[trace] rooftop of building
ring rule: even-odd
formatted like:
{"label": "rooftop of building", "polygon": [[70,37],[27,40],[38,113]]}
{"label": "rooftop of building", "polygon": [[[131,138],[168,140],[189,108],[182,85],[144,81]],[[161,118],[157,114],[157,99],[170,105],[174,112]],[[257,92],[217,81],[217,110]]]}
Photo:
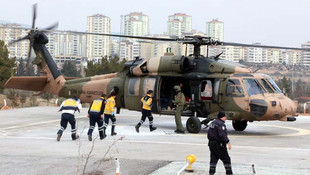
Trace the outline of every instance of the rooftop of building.
{"label": "rooftop of building", "polygon": [[109,18],[109,17],[102,14],[98,14],[100,13],[96,14],[95,14],[91,16],[87,16],[90,17],[104,17]]}
{"label": "rooftop of building", "polygon": [[212,19],[214,20],[207,22],[210,23],[222,23],[224,22],[217,20],[219,19]]}
{"label": "rooftop of building", "polygon": [[141,12],[131,12],[131,13],[124,16],[128,16],[148,16],[146,15]]}
{"label": "rooftop of building", "polygon": [[172,16],[183,16],[190,17],[190,16],[184,13],[176,13],[173,15],[169,15]]}

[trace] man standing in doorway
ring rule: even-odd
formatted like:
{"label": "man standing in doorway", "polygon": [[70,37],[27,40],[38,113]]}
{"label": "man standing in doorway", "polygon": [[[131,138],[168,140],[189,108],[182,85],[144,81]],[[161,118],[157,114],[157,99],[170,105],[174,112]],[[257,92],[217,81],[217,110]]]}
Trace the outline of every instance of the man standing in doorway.
{"label": "man standing in doorway", "polygon": [[181,90],[180,86],[176,85],[175,87],[174,85],[174,90],[177,94],[174,99],[173,102],[175,105],[176,106],[175,121],[177,129],[176,128],[175,133],[181,134],[185,134],[185,131],[183,127],[181,117],[182,113],[185,103],[185,97]]}
{"label": "man standing in doorway", "polygon": [[231,149],[231,145],[229,140],[227,136],[227,131],[226,127],[225,122],[227,118],[224,112],[219,112],[216,120],[213,121],[209,126],[208,134],[209,144],[208,144],[210,151],[210,166],[209,173],[210,175],[214,175],[216,170],[216,166],[219,159],[222,161],[226,170],[226,174],[228,175],[232,175],[233,174],[231,166],[231,160],[227,150],[226,144],[227,145],[229,150]]}
{"label": "man standing in doorway", "polygon": [[149,121],[149,128],[151,132],[157,129],[156,127],[153,127],[153,117],[151,113],[152,102],[153,94],[153,90],[148,90],[147,95],[146,95],[141,99],[142,105],[142,116],[140,122],[135,126],[136,132],[140,133],[139,132],[139,128],[145,121],[146,117],[148,117]]}

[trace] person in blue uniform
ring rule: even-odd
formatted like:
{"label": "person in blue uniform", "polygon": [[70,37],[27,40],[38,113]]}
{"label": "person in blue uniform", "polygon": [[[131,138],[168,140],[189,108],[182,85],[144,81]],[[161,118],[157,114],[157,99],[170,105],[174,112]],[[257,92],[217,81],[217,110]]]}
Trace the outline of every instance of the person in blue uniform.
{"label": "person in blue uniform", "polygon": [[103,130],[103,114],[106,102],[105,97],[107,95],[103,94],[102,94],[100,98],[95,99],[90,106],[88,111],[88,115],[90,126],[88,132],[88,140],[91,141],[92,141],[92,134],[96,123],[98,124],[98,128],[100,140],[102,140],[104,137]]}
{"label": "person in blue uniform", "polygon": [[229,150],[231,149],[231,144],[229,139],[227,135],[227,131],[226,127],[225,122],[227,118],[224,112],[219,112],[216,120],[215,120],[209,125],[208,134],[209,143],[208,144],[210,151],[210,166],[209,173],[210,175],[214,175],[216,170],[216,166],[219,159],[222,161],[226,170],[226,174],[228,175],[232,175],[233,174],[231,166],[231,160],[227,150],[227,145]]}
{"label": "person in blue uniform", "polygon": [[60,111],[62,112],[61,121],[60,123],[61,127],[57,133],[57,141],[60,141],[61,135],[62,137],[63,132],[66,128],[68,123],[69,122],[71,126],[71,134],[72,140],[75,140],[79,138],[78,134],[76,134],[76,122],[75,117],[74,115],[77,110],[79,113],[82,108],[80,101],[77,97],[73,97],[75,98],[69,98],[67,99],[61,104],[59,112]]}

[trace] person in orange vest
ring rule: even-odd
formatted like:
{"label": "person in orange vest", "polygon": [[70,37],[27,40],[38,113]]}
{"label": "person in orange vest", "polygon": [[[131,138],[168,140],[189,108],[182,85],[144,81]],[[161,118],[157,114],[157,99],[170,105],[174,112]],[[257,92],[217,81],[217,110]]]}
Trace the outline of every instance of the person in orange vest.
{"label": "person in orange vest", "polygon": [[157,129],[156,127],[153,127],[153,117],[151,113],[152,102],[153,94],[153,90],[148,90],[147,95],[144,96],[141,100],[142,104],[143,102],[142,109],[142,116],[140,121],[135,127],[137,133],[139,133],[139,129],[141,125],[145,122],[146,117],[148,117],[149,121],[149,127],[151,132]]}
{"label": "person in orange vest", "polygon": [[117,133],[115,131],[116,119],[114,114],[116,103],[115,104],[115,99],[116,95],[115,92],[111,92],[111,93],[108,98],[106,102],[106,104],[104,110],[104,116],[103,133],[103,140],[106,136],[106,127],[107,127],[109,123],[109,118],[112,122],[111,133],[111,136],[117,135]]}
{"label": "person in orange vest", "polygon": [[57,133],[57,141],[60,141],[61,135],[62,137],[63,132],[66,128],[68,123],[69,122],[71,126],[71,134],[72,140],[75,140],[79,138],[79,135],[76,134],[76,122],[75,117],[74,115],[77,110],[79,113],[82,108],[80,101],[77,97],[73,97],[75,98],[69,98],[67,99],[61,104],[59,112],[60,111],[62,112],[61,121],[60,123],[61,127]]}
{"label": "person in orange vest", "polygon": [[103,114],[106,102],[105,97],[107,95],[103,94],[102,94],[100,98],[95,99],[91,104],[88,111],[88,115],[90,126],[88,132],[88,140],[91,141],[92,141],[92,134],[95,127],[96,122],[98,126],[99,135],[101,141],[102,140],[104,136],[103,131]]}

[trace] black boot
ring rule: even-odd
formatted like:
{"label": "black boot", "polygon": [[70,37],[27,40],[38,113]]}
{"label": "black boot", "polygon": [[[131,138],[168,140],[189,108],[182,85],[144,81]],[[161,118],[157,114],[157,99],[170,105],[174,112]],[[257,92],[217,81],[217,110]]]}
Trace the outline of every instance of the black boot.
{"label": "black boot", "polygon": [[73,141],[74,140],[79,139],[79,135],[75,133],[71,135]]}
{"label": "black boot", "polygon": [[150,132],[151,132],[157,129],[157,127],[153,127],[152,125],[148,126],[150,127]]}
{"label": "black boot", "polygon": [[91,141],[92,141],[92,135],[88,134],[88,140]]}
{"label": "black boot", "polygon": [[140,123],[136,125],[135,128],[136,132],[139,133],[139,127],[142,125],[139,125]]}
{"label": "black boot", "polygon": [[103,131],[99,131],[99,136],[101,141],[104,137]]}
{"label": "black boot", "polygon": [[114,132],[115,128],[115,125],[112,125],[111,132],[111,136],[118,135],[116,134],[118,133]]}
{"label": "black boot", "polygon": [[57,141],[59,142],[62,135],[63,134],[59,133],[57,135]]}
{"label": "black boot", "polygon": [[102,140],[105,138],[106,138],[107,134],[106,136],[106,130],[105,126],[103,130],[103,134],[102,138],[99,139]]}

